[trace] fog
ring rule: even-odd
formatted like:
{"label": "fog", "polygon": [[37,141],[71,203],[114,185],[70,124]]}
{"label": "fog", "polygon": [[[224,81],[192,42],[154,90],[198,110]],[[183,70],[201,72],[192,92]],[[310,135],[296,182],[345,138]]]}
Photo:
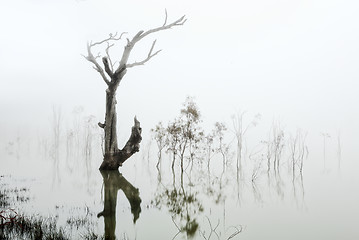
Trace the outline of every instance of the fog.
{"label": "fog", "polygon": [[[337,166],[338,138],[341,142],[342,165],[352,179],[359,164],[359,126],[358,89],[359,67],[359,2],[351,0],[323,0],[285,1],[281,0],[231,1],[188,1],[71,0],[56,1],[34,0],[15,0],[0,2],[1,37],[0,42],[0,147],[4,150],[7,143],[15,141],[19,137],[33,143],[38,136],[50,136],[53,108],[61,110],[63,131],[72,125],[75,107],[83,107],[85,116],[94,115],[95,122],[104,121],[106,84],[85,58],[88,42],[102,41],[112,33],[127,32],[124,39],[117,42],[111,50],[111,58],[120,60],[126,37],[131,38],[140,30],[146,30],[164,25],[166,9],[169,23],[186,14],[187,21],[185,25],[151,35],[136,45],[129,62],[139,61],[146,57],[154,39],[158,39],[155,48],[162,51],[143,66],[129,68],[117,91],[118,130],[120,146],[128,139],[135,114],[140,121],[143,129],[143,150],[151,142],[150,130],[160,121],[166,123],[175,118],[187,96],[193,96],[201,112],[204,129],[211,129],[215,122],[225,122],[233,132],[231,115],[246,111],[243,122],[248,125],[256,114],[261,114],[261,121],[248,137],[248,144],[265,140],[273,122],[279,122],[286,133],[294,133],[298,128],[307,132],[312,166],[322,166],[324,133],[329,134],[324,151],[332,172]],[[2,169],[12,169],[7,161],[0,161]],[[102,47],[93,53],[104,52]],[[308,166],[307,171],[316,172]]]}
{"label": "fog", "polygon": [[[163,24],[166,8],[171,21],[185,14],[188,20],[184,26],[154,35],[139,44],[131,56],[131,61],[142,59],[146,55],[152,40],[158,39],[156,48],[164,50],[144,66],[139,66],[129,70],[118,91],[119,132],[126,131],[132,123],[133,116],[137,115],[146,131],[159,121],[166,122],[174,116],[187,95],[195,96],[206,124],[210,126],[216,121],[230,122],[230,116],[240,110],[261,114],[264,122],[270,123],[274,119],[279,120],[289,129],[304,128],[320,140],[320,132],[329,132],[332,136],[340,132],[351,150],[356,146],[354,140],[359,133],[357,123],[359,119],[358,100],[358,40],[359,36],[357,12],[359,5],[356,1],[251,1],[195,1],[170,2],[166,1],[137,2],[129,1],[74,1],[9,1],[1,3],[2,36],[0,41],[0,79],[1,135],[10,137],[15,132],[35,131],[48,126],[52,105],[61,106],[63,114],[70,115],[74,107],[83,106],[88,114],[95,115],[99,122],[104,118],[105,85],[100,76],[81,55],[86,53],[86,42],[103,40],[109,33],[127,32],[129,38],[142,29],[146,30]],[[113,50],[113,57],[120,56],[124,42],[119,42]]]}
{"label": "fog", "polygon": [[[219,116],[227,116],[240,109],[261,113],[266,116],[280,116],[298,126],[307,125],[321,126],[320,131],[336,130],[355,123],[358,119],[358,112],[354,104],[358,99],[357,90],[358,39],[357,12],[359,5],[354,1],[303,1],[299,2],[273,1],[225,1],[221,2],[191,1],[172,2],[164,1],[144,2],[120,1],[10,1],[1,3],[2,36],[1,41],[1,108],[3,112],[1,121],[5,123],[18,122],[23,114],[43,118],[42,114],[50,109],[52,104],[69,107],[83,105],[98,117],[102,117],[105,85],[99,75],[81,55],[86,53],[86,42],[100,40],[115,32],[128,32],[130,37],[139,30],[152,28],[161,25],[164,20],[164,10],[167,9],[170,21],[186,14],[188,21],[185,26],[152,36],[140,44],[131,60],[141,59],[147,52],[153,39],[158,39],[157,48],[164,50],[146,65],[131,69],[119,88],[119,109],[125,122],[136,113],[144,119],[154,112],[162,119],[169,118],[168,114],[182,102],[186,95],[196,96],[204,115],[210,119],[215,119]],[[119,42],[113,56],[122,52],[123,46]],[[130,108],[126,108],[128,102],[132,103]]]}

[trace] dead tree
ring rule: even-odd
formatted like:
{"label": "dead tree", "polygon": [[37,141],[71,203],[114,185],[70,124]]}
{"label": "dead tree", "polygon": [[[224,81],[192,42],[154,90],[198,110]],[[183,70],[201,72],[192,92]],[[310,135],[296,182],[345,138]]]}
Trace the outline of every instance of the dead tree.
{"label": "dead tree", "polygon": [[[116,105],[116,92],[119,85],[126,73],[128,68],[143,65],[162,50],[154,51],[156,40],[154,40],[146,58],[142,61],[131,63],[127,63],[132,50],[137,43],[144,38],[149,35],[156,32],[169,29],[174,27],[183,25],[186,21],[185,16],[183,16],[177,20],[167,25],[167,11],[165,20],[162,26],[145,31],[141,30],[131,40],[127,38],[127,43],[124,48],[121,59],[118,63],[111,60],[109,52],[110,48],[114,46],[114,42],[119,41],[125,33],[119,34],[110,34],[109,37],[101,41],[95,43],[91,42],[87,44],[87,56],[84,56],[87,60],[93,64],[93,68],[100,74],[107,86],[106,93],[106,110],[104,123],[99,122],[98,126],[104,129],[104,159],[100,167],[101,170],[115,170],[125,162],[130,157],[135,153],[139,151],[139,144],[142,140],[140,123],[135,116],[131,136],[121,151],[118,147],[116,127],[117,122]],[[96,60],[101,57],[100,54],[94,56],[92,52],[92,47],[107,44],[106,51],[105,49],[106,55],[102,57],[102,62],[103,66]]]}

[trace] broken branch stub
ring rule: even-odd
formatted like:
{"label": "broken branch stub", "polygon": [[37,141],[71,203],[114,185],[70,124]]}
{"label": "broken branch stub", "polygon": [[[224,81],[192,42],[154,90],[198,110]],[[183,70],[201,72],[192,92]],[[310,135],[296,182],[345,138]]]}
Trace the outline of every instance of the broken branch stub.
{"label": "broken branch stub", "polygon": [[110,155],[105,154],[104,159],[100,167],[100,170],[117,170],[120,165],[121,167],[123,163],[135,153],[139,151],[140,145],[140,143],[142,139],[141,132],[142,134],[142,128],[140,127],[140,123],[135,116],[134,121],[134,125],[132,128],[131,135],[129,139],[125,145],[122,150],[120,150],[114,154]]}

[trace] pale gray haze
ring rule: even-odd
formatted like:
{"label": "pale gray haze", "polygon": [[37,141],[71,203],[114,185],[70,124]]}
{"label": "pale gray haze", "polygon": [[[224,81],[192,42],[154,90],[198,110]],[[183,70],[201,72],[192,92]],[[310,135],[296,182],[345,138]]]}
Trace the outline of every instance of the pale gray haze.
{"label": "pale gray haze", "polygon": [[[160,0],[151,1],[139,0],[0,0],[0,153],[4,151],[8,143],[20,137],[29,145],[36,144],[40,136],[50,136],[53,107],[61,109],[64,139],[66,129],[71,127],[74,108],[82,106],[87,115],[92,115],[96,123],[104,120],[106,84],[88,61],[82,56],[87,54],[87,42],[104,40],[111,33],[128,32],[111,50],[112,60],[119,60],[126,42],[126,37],[131,38],[140,30],[146,30],[163,25],[166,9],[169,23],[186,14],[187,22],[182,26],[150,35],[137,44],[130,57],[130,62],[139,61],[146,57],[153,40],[157,39],[155,50],[163,50],[143,66],[130,68],[119,86],[117,94],[118,126],[118,137],[121,146],[127,140],[135,114],[140,121],[143,130],[141,150],[121,171],[140,191],[142,202],[146,204],[146,192],[140,184],[141,173],[130,173],[132,169],[147,153],[151,140],[150,130],[160,121],[166,123],[175,118],[187,96],[193,96],[201,112],[203,129],[211,129],[215,122],[225,122],[229,130],[228,142],[234,139],[231,115],[246,111],[244,122],[249,123],[256,114],[262,115],[258,125],[250,131],[246,145],[247,153],[256,147],[255,142],[266,141],[272,122],[279,122],[286,133],[294,133],[298,129],[308,133],[309,163],[304,166],[309,194],[307,211],[321,209],[311,215],[298,217],[308,224],[303,226],[303,235],[296,235],[298,239],[320,239],[315,236],[337,236],[332,239],[355,239],[359,234],[353,227],[351,212],[359,214],[359,210],[353,199],[359,200],[357,171],[359,164],[359,0],[180,0],[176,1]],[[259,213],[260,223],[243,217],[253,214],[243,205],[244,212],[239,224],[246,226],[242,239],[293,239],[290,234],[280,233],[280,228],[286,228],[286,220],[278,217],[277,229],[272,232],[266,224],[271,221],[269,210],[262,217]],[[334,199],[339,197],[327,189],[321,199],[319,188],[310,190],[311,183],[319,179],[333,179],[331,174],[345,178],[345,183],[336,189],[345,189],[346,183],[352,184],[345,191],[345,200],[336,206]],[[130,225],[124,230],[117,226],[117,237],[122,231],[137,232],[142,240],[149,227],[144,221],[150,218],[143,204],[137,231]],[[14,174],[14,167],[6,157],[0,157],[0,174]],[[334,222],[338,223],[347,219],[350,223],[338,227],[323,215],[329,209],[339,216]],[[92,167],[98,185],[101,189],[102,179],[97,170],[101,162],[100,158],[93,161]],[[309,227],[317,218],[323,218],[323,224],[319,226],[318,235],[309,234],[316,231]],[[31,177],[31,163],[26,163],[29,168],[18,171]],[[288,223],[290,229],[300,228],[302,221]],[[343,213],[337,209],[343,204],[351,207]],[[229,215],[228,224],[237,224],[236,218]],[[104,48],[93,49],[93,54],[104,53]],[[262,229],[269,232],[268,237],[258,234]],[[328,199],[334,201],[326,206],[320,204]],[[164,226],[173,226],[170,216]],[[161,237],[172,239],[174,232]],[[337,169],[339,157],[341,161],[341,171]],[[160,214],[152,213],[157,219],[162,219]],[[325,235],[326,226],[333,230]],[[158,237],[153,231],[151,235],[154,239]],[[326,165],[322,173],[323,158]],[[98,198],[100,189],[95,191]],[[202,235],[195,237],[204,239]]]}
{"label": "pale gray haze", "polygon": [[[258,112],[267,117],[280,117],[293,126],[316,128],[320,131],[336,130],[353,126],[359,120],[356,105],[358,101],[358,64],[359,46],[358,15],[359,3],[354,1],[172,1],[29,1],[1,1],[1,43],[0,47],[1,81],[1,126],[11,127],[44,119],[52,104],[72,107],[81,104],[98,117],[102,117],[105,86],[98,74],[80,54],[85,54],[87,41],[98,41],[115,32],[128,32],[130,37],[139,30],[145,30],[162,24],[164,20],[164,10],[167,9],[170,21],[186,14],[188,21],[185,27],[154,35],[140,46],[132,56],[133,60],[140,59],[145,55],[152,39],[158,38],[157,48],[164,50],[145,66],[130,70],[119,90],[119,107],[124,123],[136,113],[143,119],[152,119],[142,122],[150,127],[158,120],[152,117],[155,112],[160,120],[173,116],[186,95],[195,95],[204,115],[210,120],[221,120],[239,109]],[[122,101],[133,102],[131,109],[122,108]],[[112,54],[121,53],[123,46],[119,44]],[[139,95],[143,96],[143,101],[135,100]],[[359,128],[351,129],[357,133]]]}

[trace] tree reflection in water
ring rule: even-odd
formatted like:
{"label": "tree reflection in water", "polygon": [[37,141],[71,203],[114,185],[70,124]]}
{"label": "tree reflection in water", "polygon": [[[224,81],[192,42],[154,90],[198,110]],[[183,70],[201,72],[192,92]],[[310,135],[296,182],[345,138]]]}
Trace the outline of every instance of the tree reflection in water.
{"label": "tree reflection in water", "polygon": [[[181,233],[185,233],[189,239],[190,238],[194,237],[199,225],[197,221],[197,218],[202,211],[203,213],[203,207],[201,203],[197,197],[198,192],[192,192],[191,186],[185,186],[183,182],[183,172],[181,172],[181,182],[180,186],[176,186],[174,181],[172,185],[166,186],[162,182],[158,182],[158,188],[156,192],[156,195],[152,203],[158,208],[166,207],[168,211],[172,216],[172,220],[178,231],[173,238],[177,237]],[[157,174],[161,175],[160,170]],[[173,177],[175,178],[175,174]]]}
{"label": "tree reflection in water", "polygon": [[[172,221],[177,230],[172,239],[184,237],[187,239],[231,239],[242,231],[242,226],[226,226],[226,200],[225,187],[228,183],[228,179],[224,176],[222,178],[218,176],[214,176],[209,173],[206,176],[207,170],[202,171],[194,168],[188,175],[186,171],[179,171],[179,174],[175,175],[175,171],[172,171],[172,178],[179,181],[174,181],[168,176],[162,176],[161,171],[158,171],[158,185],[152,204],[159,209],[168,211],[171,216]],[[218,215],[210,213],[218,210],[223,212],[223,219]],[[210,207],[205,211],[204,203],[208,202]],[[193,177],[194,181],[189,180]]]}
{"label": "tree reflection in water", "polygon": [[131,211],[134,217],[133,222],[135,223],[139,216],[141,211],[140,202],[141,204],[141,199],[139,195],[139,190],[126,180],[118,170],[114,170],[110,171],[100,171],[103,178],[104,184],[104,190],[105,194],[104,201],[104,210],[97,215],[98,218],[102,216],[104,217],[105,231],[105,239],[116,239],[115,233],[116,225],[116,212],[117,196],[118,190],[122,190],[129,202],[131,207]]}

